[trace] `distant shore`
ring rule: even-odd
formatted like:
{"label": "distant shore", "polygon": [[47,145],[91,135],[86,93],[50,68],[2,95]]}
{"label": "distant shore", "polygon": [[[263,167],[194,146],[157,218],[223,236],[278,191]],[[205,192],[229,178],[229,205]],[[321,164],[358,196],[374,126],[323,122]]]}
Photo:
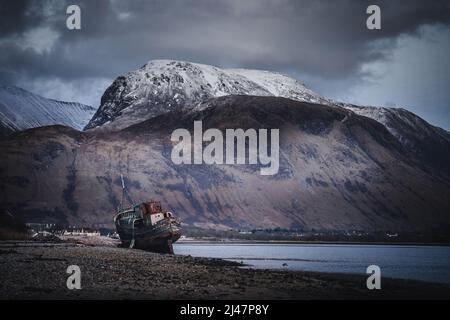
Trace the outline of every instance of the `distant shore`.
{"label": "distant shore", "polygon": [[[293,271],[282,271],[241,268],[240,264],[219,259],[195,258],[190,256],[164,255],[138,250],[119,248],[111,245],[85,244],[74,242],[0,241],[0,299],[347,299],[450,299],[450,286],[407,280],[383,279],[382,290],[367,290],[366,285],[366,277],[359,275],[329,274]],[[67,276],[66,270],[69,265],[78,265],[81,270],[81,290],[69,290],[66,286]]]}
{"label": "distant shore", "polygon": [[312,241],[292,240],[255,240],[233,239],[205,239],[192,238],[188,239],[181,239],[176,242],[182,244],[209,244],[207,243],[216,244],[298,244],[311,245],[318,244],[325,245],[323,244],[336,245],[373,245],[414,246],[450,246],[450,243],[439,243],[433,242],[429,243],[425,242],[375,242],[353,241],[322,241],[316,240]]}

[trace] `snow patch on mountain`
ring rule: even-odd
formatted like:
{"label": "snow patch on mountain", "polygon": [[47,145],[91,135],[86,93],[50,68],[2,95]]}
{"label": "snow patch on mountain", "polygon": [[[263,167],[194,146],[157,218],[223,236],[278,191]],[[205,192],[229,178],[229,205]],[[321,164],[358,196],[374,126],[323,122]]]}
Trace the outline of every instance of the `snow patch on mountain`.
{"label": "snow patch on mountain", "polygon": [[182,109],[188,109],[208,99],[228,95],[247,95],[284,97],[314,103],[329,104],[328,100],[310,90],[297,80],[280,74],[266,71],[241,69],[223,69],[208,65],[180,61],[166,60],[152,60],[139,69],[118,77],[103,95],[100,107],[85,129],[90,129],[105,125],[110,129],[120,129],[166,112]]}
{"label": "snow patch on mountain", "polygon": [[57,124],[69,126],[79,130],[82,130],[92,117],[95,112],[95,108],[80,103],[72,102],[64,102],[45,98],[20,88],[13,86],[0,86],[0,127],[2,127],[2,131],[11,132],[38,127]]}
{"label": "snow patch on mountain", "polygon": [[390,133],[394,135],[404,146],[413,147],[417,144],[417,140],[425,141],[429,141],[437,139],[445,141],[450,141],[450,134],[446,130],[432,125],[413,113],[403,108],[392,108],[369,106],[360,106],[349,104],[336,102],[335,105],[345,108],[359,115],[370,118],[384,125]]}

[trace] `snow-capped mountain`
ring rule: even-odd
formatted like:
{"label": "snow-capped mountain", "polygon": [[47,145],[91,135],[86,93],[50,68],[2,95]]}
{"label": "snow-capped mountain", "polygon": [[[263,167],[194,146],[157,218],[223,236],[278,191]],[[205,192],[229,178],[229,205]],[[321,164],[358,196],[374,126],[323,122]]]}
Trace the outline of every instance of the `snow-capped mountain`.
{"label": "snow-capped mountain", "polygon": [[450,134],[445,130],[432,126],[416,115],[404,109],[352,105],[335,101],[325,98],[309,89],[299,81],[290,77],[277,73],[266,71],[242,69],[223,69],[208,65],[172,60],[152,60],[139,69],[118,77],[105,92],[101,100],[101,105],[85,129],[91,129],[99,127],[108,130],[119,130],[162,114],[176,110],[191,110],[206,100],[227,95],[246,95],[282,97],[304,102],[315,103],[348,110],[348,116],[355,114],[365,116],[383,124],[390,133],[394,135],[403,146],[422,155],[429,154],[429,144],[440,147],[450,144]]}
{"label": "snow-capped mountain", "polygon": [[13,86],[0,86],[0,132],[4,133],[18,131],[26,129],[56,124],[65,125],[81,130],[88,122],[92,117],[95,111],[93,107],[79,103],[73,102],[64,102],[45,98],[20,88]]}
{"label": "snow-capped mountain", "polygon": [[[7,208],[30,220],[54,222],[64,224],[112,227],[111,213],[119,206],[121,191],[120,173],[126,173],[132,199],[147,199],[149,195],[157,196],[186,223],[200,227],[271,228],[278,227],[336,231],[351,230],[426,232],[447,235],[450,228],[449,205],[450,189],[450,133],[429,124],[407,110],[358,106],[336,102],[322,97],[307,88],[297,80],[271,72],[237,69],[225,70],[210,66],[169,60],[157,60],[116,79],[103,95],[100,107],[86,128],[93,128],[82,132],[62,126],[36,128],[0,141],[0,191],[0,208]],[[169,134],[178,128],[192,129],[195,120],[201,120],[205,128],[276,128],[280,130],[280,168],[278,174],[269,177],[256,174],[258,167],[242,165],[175,165],[169,156],[173,144]]]}
{"label": "snow-capped mountain", "polygon": [[208,65],[180,61],[166,60],[152,60],[139,69],[118,77],[105,92],[101,100],[101,105],[85,129],[104,126],[109,129],[118,130],[161,114],[171,111],[191,108],[207,99],[229,95],[247,95],[284,97],[312,103],[329,104],[328,100],[310,90],[297,80],[280,74],[266,71],[241,69],[223,69]]}

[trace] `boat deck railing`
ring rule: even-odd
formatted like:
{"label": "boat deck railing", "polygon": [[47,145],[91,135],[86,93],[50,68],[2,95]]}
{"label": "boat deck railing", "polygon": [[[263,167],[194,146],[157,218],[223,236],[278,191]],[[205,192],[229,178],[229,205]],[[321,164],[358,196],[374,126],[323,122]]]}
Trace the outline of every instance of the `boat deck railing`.
{"label": "boat deck railing", "polygon": [[136,215],[136,213],[134,209],[129,209],[131,210],[124,211],[117,213],[114,217],[114,221],[121,218],[128,218]]}

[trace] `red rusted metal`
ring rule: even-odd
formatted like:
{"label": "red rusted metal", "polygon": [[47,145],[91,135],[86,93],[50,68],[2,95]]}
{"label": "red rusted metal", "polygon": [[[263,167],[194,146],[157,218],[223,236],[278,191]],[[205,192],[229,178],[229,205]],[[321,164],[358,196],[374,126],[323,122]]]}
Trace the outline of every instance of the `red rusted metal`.
{"label": "red rusted metal", "polygon": [[141,208],[144,215],[148,214],[152,214],[161,213],[162,211],[162,207],[160,202],[158,201],[152,201],[154,200],[143,203]]}

